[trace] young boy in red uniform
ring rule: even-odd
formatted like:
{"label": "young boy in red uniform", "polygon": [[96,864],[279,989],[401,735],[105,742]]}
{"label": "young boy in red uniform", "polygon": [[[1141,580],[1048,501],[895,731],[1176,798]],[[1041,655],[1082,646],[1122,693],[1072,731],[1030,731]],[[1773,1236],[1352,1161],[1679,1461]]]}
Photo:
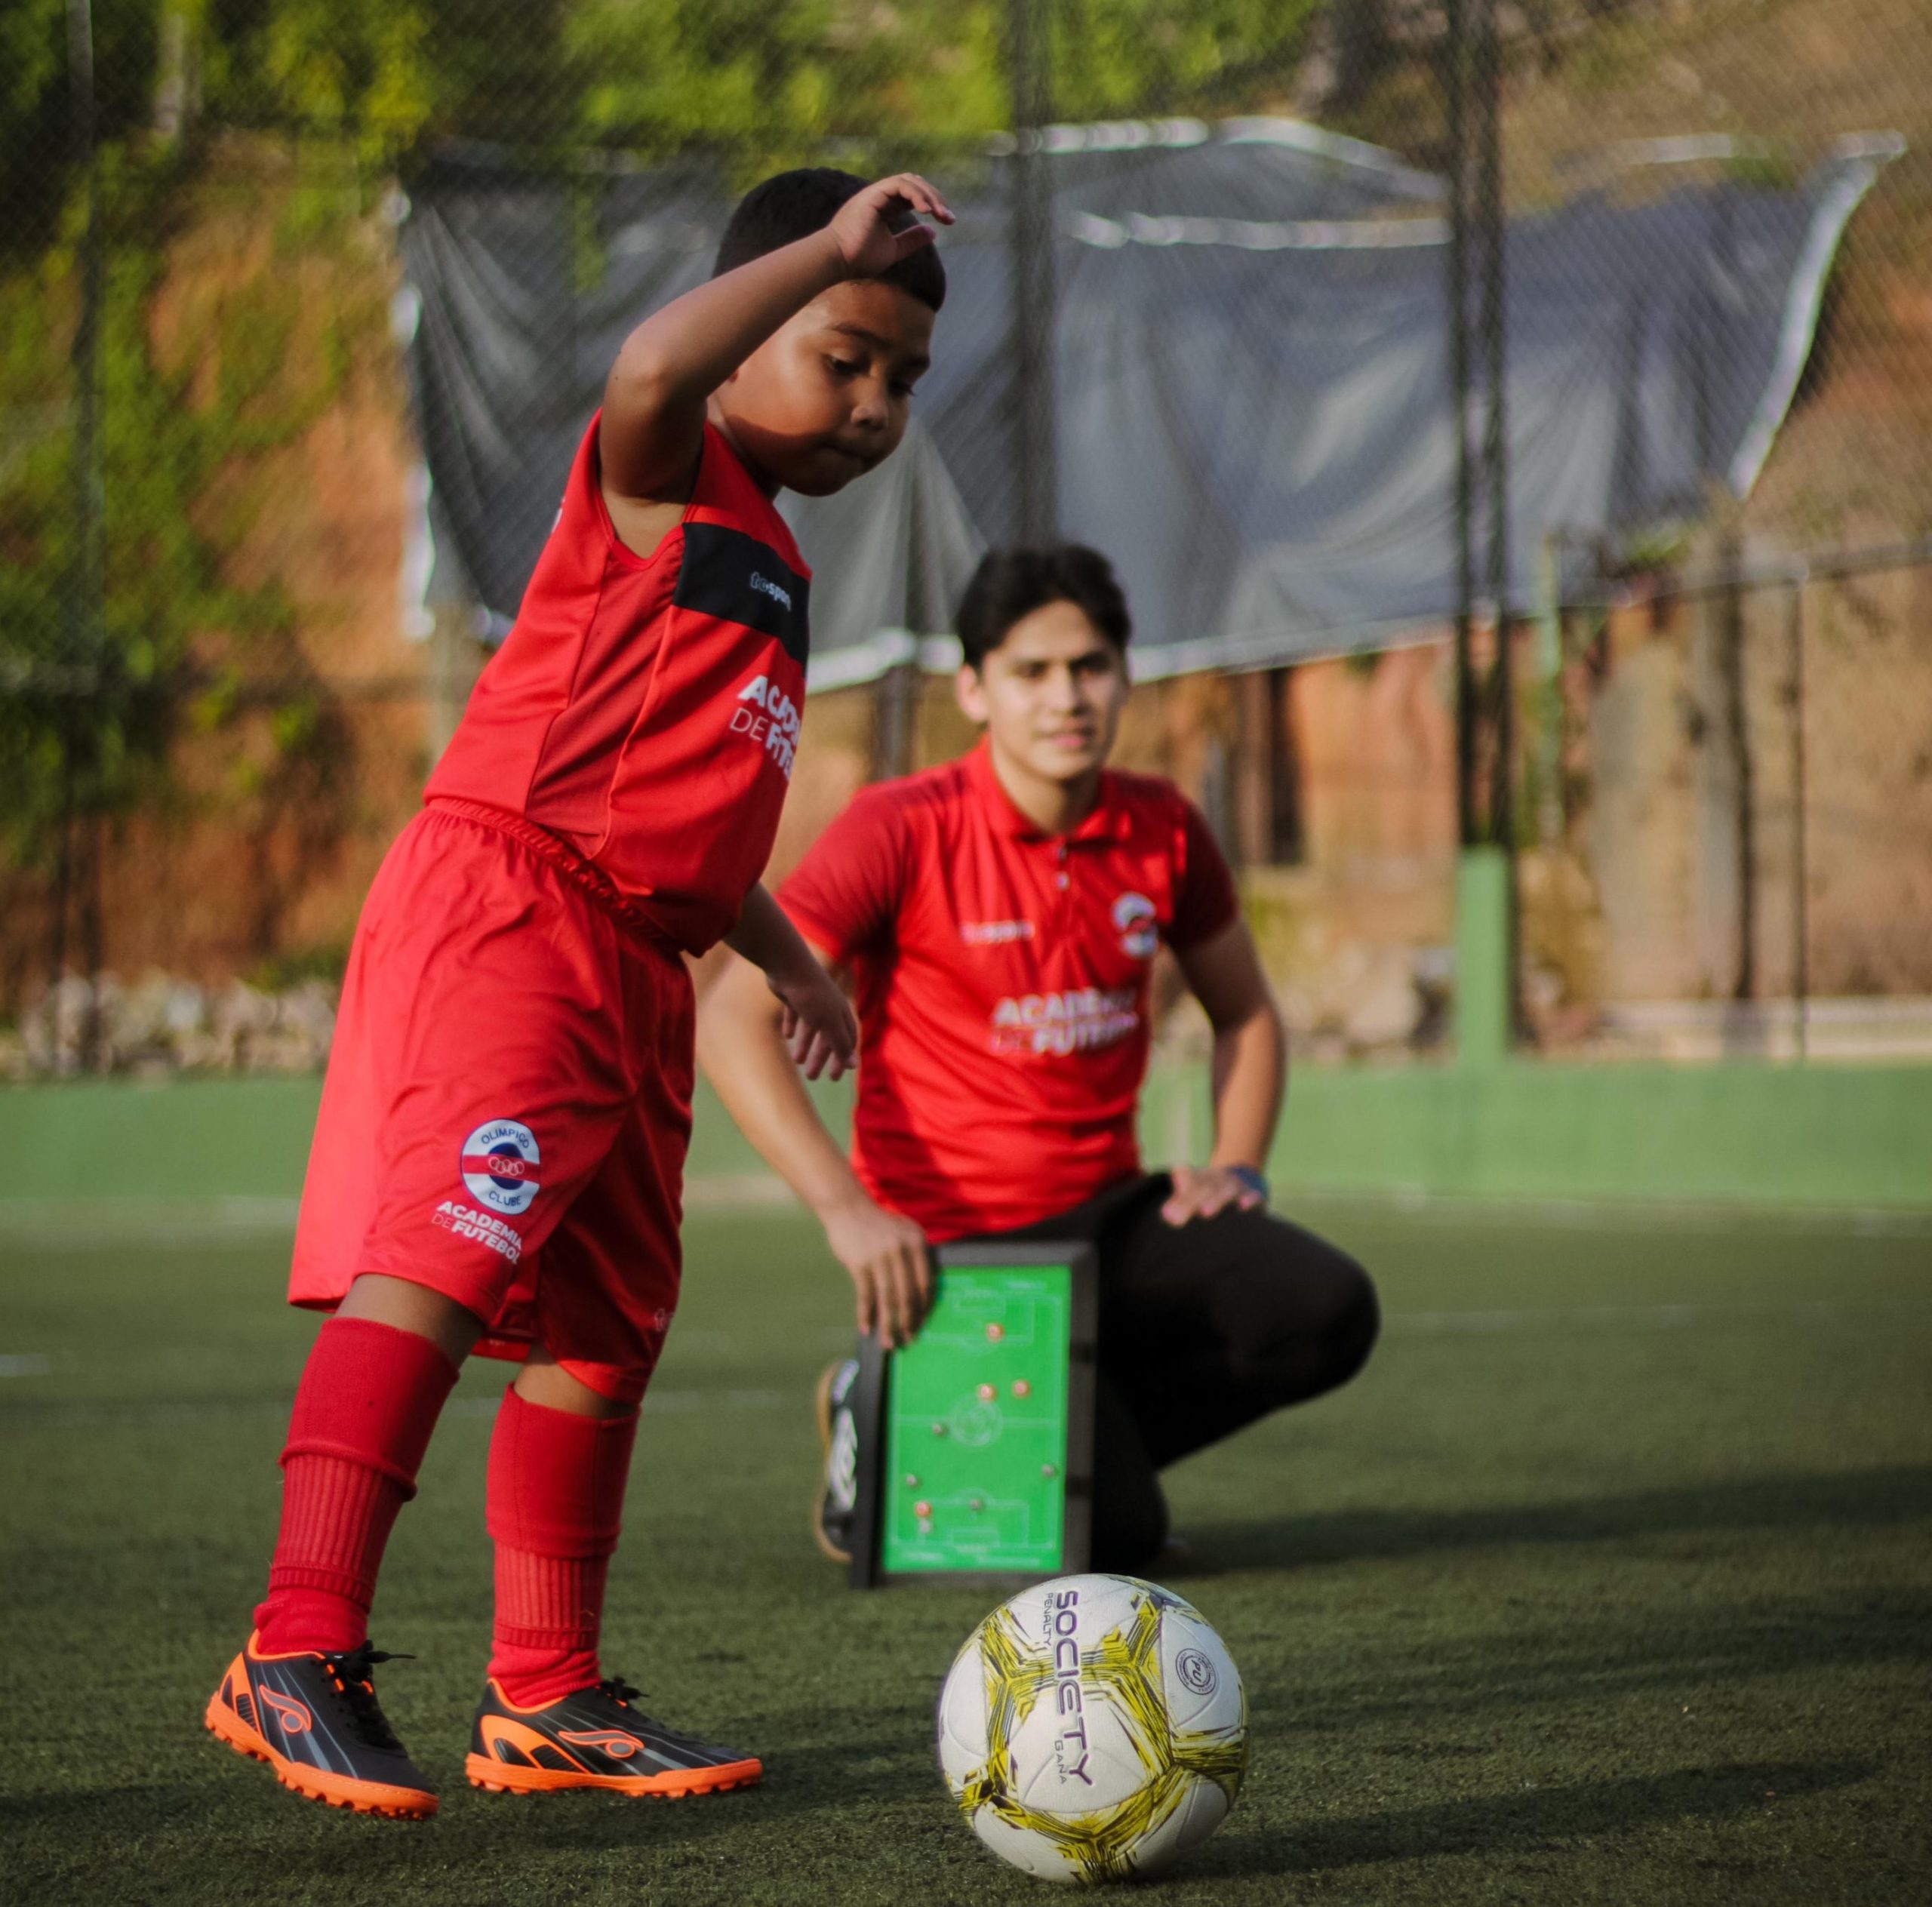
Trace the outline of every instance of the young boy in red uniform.
{"label": "young boy in red uniform", "polygon": [[757,1759],[684,1736],[643,1715],[598,1662],[598,1623],[641,1399],[678,1295],[680,1177],[690,1119],[693,999],[684,960],[723,938],[763,973],[798,1063],[841,1069],[857,1035],[848,1008],[759,882],[789,777],[804,694],[808,573],[771,500],[781,488],[829,494],[897,447],[946,284],[924,216],[951,220],[934,189],[909,174],[873,183],[820,169],[768,180],[734,214],[711,280],[640,324],[622,346],[514,626],[371,891],[356,934],[303,1201],[291,1278],[291,1301],[329,1312],[303,1372],[285,1451],[283,1514],[266,1601],[206,1712],[208,1727],[301,1795],[363,1811],[421,1818],[438,1804],[377,1703],[366,1622],[385,1543],[463,1358],[474,1349],[523,1361],[496,1419],[487,1486],[497,1583],[493,1653],[466,1770],[481,1788],[689,1794],[757,1780]]}
{"label": "young boy in red uniform", "polygon": [[[817,1214],[857,1289],[859,1328],[903,1344],[916,1331],[931,1287],[928,1242],[1085,1238],[1097,1247],[1100,1290],[1093,1543],[1096,1567],[1134,1570],[1152,1561],[1168,1535],[1158,1470],[1268,1413],[1346,1383],[1367,1358],[1378,1330],[1377,1299],[1363,1269],[1327,1241],[1267,1213],[1263,1172],[1286,1077],[1284,1034],[1223,859],[1199,812],[1168,782],[1106,767],[1127,694],[1128,607],[1105,558],[1077,545],[989,555],[961,603],[958,701],[986,736],[962,760],[863,791],[783,884],[782,903],[822,961],[852,983],[861,1021],[859,1090],[848,1162],[785,1061],[777,1012],[761,1004],[749,970],[733,962],[707,998],[700,1034],[703,1066],[746,1134]],[[1139,1160],[1135,1115],[1149,1059],[1152,964],[1164,943],[1212,1026],[1215,1134],[1208,1164],[1149,1174]],[[829,1554],[845,1554],[857,1459],[850,1361],[827,1373],[819,1398],[827,1464],[816,1531]]]}

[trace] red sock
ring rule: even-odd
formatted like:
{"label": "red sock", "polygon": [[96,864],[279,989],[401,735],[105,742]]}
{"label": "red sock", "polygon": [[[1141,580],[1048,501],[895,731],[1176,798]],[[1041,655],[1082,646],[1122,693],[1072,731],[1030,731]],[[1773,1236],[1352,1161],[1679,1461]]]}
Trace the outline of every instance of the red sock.
{"label": "red sock", "polygon": [[415,1494],[415,1477],[439,1413],[457,1376],[457,1369],[429,1339],[371,1320],[332,1318],[322,1327],[302,1374],[282,1460],[285,1477],[282,1516],[266,1598],[255,1613],[263,1653],[352,1650],[366,1640],[368,1618],[383,1550],[400,1506]]}
{"label": "red sock", "polygon": [[598,1644],[608,1561],[616,1547],[638,1416],[598,1419],[530,1404],[512,1389],[506,1392],[492,1441],[488,1482],[488,1524],[496,1545],[496,1604],[490,1673],[512,1704],[526,1709],[543,1706],[600,1680]]}

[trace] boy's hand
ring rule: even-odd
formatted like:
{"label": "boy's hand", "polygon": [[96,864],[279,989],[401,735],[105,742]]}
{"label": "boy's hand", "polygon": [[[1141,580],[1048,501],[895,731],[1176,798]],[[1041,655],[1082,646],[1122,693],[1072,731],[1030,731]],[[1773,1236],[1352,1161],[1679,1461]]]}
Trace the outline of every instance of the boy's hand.
{"label": "boy's hand", "polygon": [[858,1032],[856,1020],[839,986],[817,961],[808,957],[795,971],[788,966],[766,970],[767,983],[783,1007],[780,1032],[806,1079],[817,1080],[822,1074],[834,1080],[841,1078],[856,1059]]}
{"label": "boy's hand", "polygon": [[935,239],[932,227],[921,222],[921,214],[949,226],[955,217],[936,189],[918,175],[906,173],[878,180],[846,201],[827,227],[852,277],[877,276]]}
{"label": "boy's hand", "polygon": [[857,1298],[857,1322],[862,1334],[876,1330],[881,1346],[888,1349],[911,1343],[931,1306],[933,1281],[927,1242],[919,1227],[900,1215],[886,1210],[860,1193],[821,1216],[829,1246],[852,1278]]}

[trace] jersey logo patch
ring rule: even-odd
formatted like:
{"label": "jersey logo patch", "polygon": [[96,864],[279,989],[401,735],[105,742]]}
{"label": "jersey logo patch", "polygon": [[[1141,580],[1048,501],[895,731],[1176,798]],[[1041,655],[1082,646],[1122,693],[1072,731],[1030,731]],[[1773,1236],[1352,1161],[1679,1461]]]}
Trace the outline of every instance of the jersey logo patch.
{"label": "jersey logo patch", "polygon": [[523,1212],[531,1205],[541,1187],[536,1174],[541,1160],[537,1142],[528,1126],[512,1119],[487,1121],[471,1134],[462,1149],[460,1170],[463,1184],[478,1203],[497,1213],[513,1215]]}
{"label": "jersey logo patch", "polygon": [[719,524],[693,521],[685,525],[682,556],[673,601],[676,606],[753,629],[778,640],[788,654],[802,667],[809,656],[808,580],[794,571],[771,546],[745,533]]}
{"label": "jersey logo patch", "polygon": [[959,930],[962,943],[968,946],[995,946],[1035,939],[1035,924],[1027,918],[985,921],[961,921]]}
{"label": "jersey logo patch", "polygon": [[730,724],[731,733],[747,736],[771,756],[789,782],[801,729],[801,712],[790,697],[761,672],[740,691]]}
{"label": "jersey logo patch", "polygon": [[1141,1024],[1137,993],[1132,989],[1102,989],[1091,987],[1001,998],[992,1013],[990,1050],[1001,1055],[1072,1056],[1109,1047],[1135,1034]]}
{"label": "jersey logo patch", "polygon": [[1158,937],[1157,911],[1152,902],[1140,893],[1130,892],[1121,894],[1113,906],[1112,920],[1121,936],[1121,949],[1131,957],[1138,959],[1152,958],[1157,949]]}

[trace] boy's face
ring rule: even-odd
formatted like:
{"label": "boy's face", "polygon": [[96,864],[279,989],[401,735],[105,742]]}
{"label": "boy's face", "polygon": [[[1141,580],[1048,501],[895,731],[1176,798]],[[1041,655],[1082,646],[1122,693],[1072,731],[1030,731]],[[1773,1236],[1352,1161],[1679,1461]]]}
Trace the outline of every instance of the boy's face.
{"label": "boy's face", "polygon": [[1014,623],[999,645],[986,654],[979,669],[963,666],[955,680],[957,697],[968,717],[986,725],[994,749],[1042,780],[1059,783],[1072,783],[1099,770],[1111,752],[1129,689],[1123,656],[1077,605],[1063,600],[1046,604]]}
{"label": "boy's face", "polygon": [[934,313],[927,304],[892,284],[876,278],[837,284],[794,316],[740,367],[714,398],[738,451],[775,484],[808,496],[828,496],[875,466],[897,448],[905,432],[913,386],[928,367]]}

